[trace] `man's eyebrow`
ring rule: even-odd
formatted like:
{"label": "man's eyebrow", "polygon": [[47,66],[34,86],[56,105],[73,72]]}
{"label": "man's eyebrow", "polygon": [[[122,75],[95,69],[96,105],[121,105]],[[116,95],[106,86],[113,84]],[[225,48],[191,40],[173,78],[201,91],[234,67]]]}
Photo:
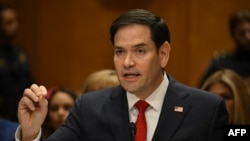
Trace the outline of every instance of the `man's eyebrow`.
{"label": "man's eyebrow", "polygon": [[[147,45],[144,43],[139,43],[131,47],[134,48],[143,47]],[[119,46],[114,46],[114,49],[123,49],[123,47]]]}
{"label": "man's eyebrow", "polygon": [[118,46],[114,46],[114,49],[124,49],[122,47]]}
{"label": "man's eyebrow", "polygon": [[146,46],[146,44],[144,43],[140,43],[134,46],[135,47],[139,47]]}

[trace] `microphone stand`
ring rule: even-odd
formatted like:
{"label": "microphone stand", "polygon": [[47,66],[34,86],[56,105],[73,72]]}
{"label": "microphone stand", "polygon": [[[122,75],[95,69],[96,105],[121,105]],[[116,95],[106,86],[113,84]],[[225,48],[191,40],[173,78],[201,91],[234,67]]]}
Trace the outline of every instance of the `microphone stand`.
{"label": "microphone stand", "polygon": [[131,136],[131,141],[135,141],[136,127],[136,126],[134,122],[130,122],[129,125],[129,129]]}

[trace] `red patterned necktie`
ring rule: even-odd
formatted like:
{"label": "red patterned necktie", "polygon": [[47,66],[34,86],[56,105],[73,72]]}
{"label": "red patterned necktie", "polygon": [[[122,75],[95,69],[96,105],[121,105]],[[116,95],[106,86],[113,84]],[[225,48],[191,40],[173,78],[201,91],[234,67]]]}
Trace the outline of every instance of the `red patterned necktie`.
{"label": "red patterned necktie", "polygon": [[142,100],[140,100],[134,105],[136,106],[138,110],[138,114],[136,122],[136,130],[135,141],[146,141],[147,139],[147,126],[145,116],[145,111],[149,105],[146,101]]}

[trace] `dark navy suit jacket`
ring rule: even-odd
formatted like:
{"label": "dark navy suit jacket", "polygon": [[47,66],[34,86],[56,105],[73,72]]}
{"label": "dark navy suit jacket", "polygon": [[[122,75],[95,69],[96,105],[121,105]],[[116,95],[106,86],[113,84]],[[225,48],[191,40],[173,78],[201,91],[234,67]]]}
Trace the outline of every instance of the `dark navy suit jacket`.
{"label": "dark navy suit jacket", "polygon": [[3,141],[14,141],[15,139],[15,133],[17,128],[19,124],[18,122],[14,122],[6,119],[1,119],[0,117],[0,140]]}
{"label": "dark navy suit jacket", "polygon": [[[223,141],[223,126],[228,122],[228,116],[225,105],[224,100],[219,96],[197,89],[186,86],[178,82],[168,74],[169,84],[164,101],[162,109],[156,129],[152,141]],[[69,141],[131,141],[131,132],[129,128],[129,121],[128,104],[126,96],[126,91],[120,86],[117,87],[93,92],[82,95],[78,98],[67,119],[60,129],[55,132],[48,140]],[[183,112],[177,112],[174,110],[174,106],[183,107]]]}

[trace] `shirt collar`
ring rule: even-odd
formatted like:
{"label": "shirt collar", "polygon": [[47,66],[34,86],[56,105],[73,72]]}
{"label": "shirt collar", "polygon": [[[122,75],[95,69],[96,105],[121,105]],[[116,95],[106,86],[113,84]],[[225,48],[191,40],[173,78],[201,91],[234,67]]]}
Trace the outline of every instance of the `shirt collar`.
{"label": "shirt collar", "polygon": [[[145,99],[145,101],[149,103],[151,107],[157,111],[161,111],[162,106],[165,95],[168,87],[169,81],[165,72],[164,71],[164,75],[163,80],[160,85],[156,88],[150,96]],[[127,93],[127,97],[129,109],[130,110],[132,109],[134,105],[134,104],[140,99],[133,94],[128,92]]]}

